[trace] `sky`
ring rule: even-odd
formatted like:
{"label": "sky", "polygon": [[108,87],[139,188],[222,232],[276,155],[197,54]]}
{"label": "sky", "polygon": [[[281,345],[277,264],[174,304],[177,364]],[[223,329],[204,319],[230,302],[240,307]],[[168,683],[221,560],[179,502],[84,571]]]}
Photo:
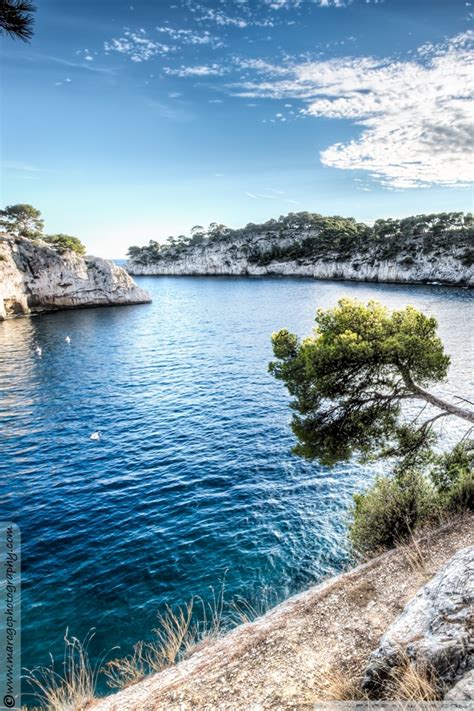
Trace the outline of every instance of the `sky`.
{"label": "sky", "polygon": [[1,204],[31,203],[42,211],[47,234],[61,232],[80,237],[92,254],[112,258],[124,257],[129,246],[188,232],[192,226],[219,222],[234,228],[300,210],[350,216],[362,221],[430,212],[472,210],[473,32],[474,3],[458,0],[50,0],[38,0],[34,36],[30,44],[0,37],[3,106],[1,132]]}

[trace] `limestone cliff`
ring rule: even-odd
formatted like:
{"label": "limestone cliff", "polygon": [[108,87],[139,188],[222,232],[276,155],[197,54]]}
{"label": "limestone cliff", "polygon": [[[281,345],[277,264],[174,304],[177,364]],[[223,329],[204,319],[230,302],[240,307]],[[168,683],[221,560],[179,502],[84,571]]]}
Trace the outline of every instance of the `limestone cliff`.
{"label": "limestone cliff", "polygon": [[375,282],[420,283],[438,282],[453,285],[474,286],[474,266],[473,231],[469,217],[458,213],[415,217],[402,220],[380,220],[372,227],[356,222],[350,218],[324,217],[307,213],[290,214],[286,217],[235,230],[216,225],[206,232],[194,232],[192,237],[171,238],[164,246],[153,242],[144,247],[132,247],[126,269],[133,275],[243,275],[262,276],[266,275],[293,276]]}
{"label": "limestone cliff", "polygon": [[145,303],[152,301],[148,293],[138,287],[124,269],[107,260],[88,256],[82,257],[71,251],[60,254],[52,247],[41,241],[34,241],[24,238],[16,238],[5,234],[0,236],[0,321],[13,316],[69,308],[109,305]]}
{"label": "limestone cliff", "polygon": [[125,267],[131,275],[208,275],[261,276],[289,276],[308,277],[327,280],[344,280],[374,282],[413,283],[438,283],[474,287],[474,268],[464,266],[457,255],[448,253],[437,256],[432,255],[420,256],[412,263],[404,263],[403,258],[373,261],[365,254],[355,254],[349,261],[328,257],[315,260],[303,260],[273,261],[266,265],[250,263],[245,255],[235,253],[231,256],[223,245],[214,245],[206,249],[196,248],[181,256],[153,264],[142,265],[129,260]]}

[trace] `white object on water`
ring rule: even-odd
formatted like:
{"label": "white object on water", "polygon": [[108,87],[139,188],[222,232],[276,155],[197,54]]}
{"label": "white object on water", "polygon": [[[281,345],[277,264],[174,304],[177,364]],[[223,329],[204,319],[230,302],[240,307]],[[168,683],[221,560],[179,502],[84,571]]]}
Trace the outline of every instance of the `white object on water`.
{"label": "white object on water", "polygon": [[71,339],[68,335],[67,337],[66,335],[65,340],[68,344],[71,343]]}
{"label": "white object on water", "polygon": [[101,437],[100,432],[101,431],[95,431],[90,435],[90,439],[93,440],[99,441]]}
{"label": "white object on water", "polygon": [[41,347],[37,346],[36,349],[36,353],[39,357],[40,356],[42,355],[42,351]]}

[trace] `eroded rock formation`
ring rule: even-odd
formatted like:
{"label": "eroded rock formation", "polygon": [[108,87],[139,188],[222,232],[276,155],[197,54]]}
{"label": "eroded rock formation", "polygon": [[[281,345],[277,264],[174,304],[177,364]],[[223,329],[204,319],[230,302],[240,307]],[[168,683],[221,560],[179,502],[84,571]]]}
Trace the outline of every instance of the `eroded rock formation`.
{"label": "eroded rock formation", "polygon": [[32,313],[71,308],[110,305],[146,303],[151,301],[149,294],[137,286],[124,269],[107,260],[88,256],[82,257],[71,251],[61,254],[45,242],[0,235],[0,321],[10,317]]}

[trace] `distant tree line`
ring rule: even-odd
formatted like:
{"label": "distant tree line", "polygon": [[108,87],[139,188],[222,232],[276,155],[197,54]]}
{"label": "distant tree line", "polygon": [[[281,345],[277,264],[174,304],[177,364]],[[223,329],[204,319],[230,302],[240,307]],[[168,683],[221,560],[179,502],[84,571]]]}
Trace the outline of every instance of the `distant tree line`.
{"label": "distant tree line", "polygon": [[85,254],[86,249],[82,242],[76,237],[61,233],[47,235],[43,234],[44,222],[40,211],[29,204],[18,204],[7,206],[0,212],[0,230],[16,237],[21,237],[33,240],[41,240],[51,245],[58,252],[62,254],[69,250],[81,255]]}
{"label": "distant tree line", "polygon": [[[276,261],[329,257],[347,258],[356,253],[374,252],[379,259],[392,259],[402,252],[415,253],[421,251],[427,253],[450,246],[455,243],[465,247],[462,261],[468,266],[474,262],[474,250],[468,245],[474,236],[474,221],[472,213],[455,212],[421,215],[398,219],[378,219],[372,227],[353,219],[336,216],[326,217],[316,213],[300,212],[293,213],[258,224],[250,223],[239,229],[233,229],[217,223],[211,223],[207,229],[199,225],[193,226],[190,235],[170,236],[163,245],[152,239],[146,246],[131,246],[127,254],[133,262],[145,265],[178,258],[196,247],[204,248],[217,242],[227,243],[231,247],[233,242],[244,242],[243,248],[250,262],[263,265]],[[256,243],[255,236],[266,238],[263,248],[260,240]],[[410,260],[410,254],[405,259]]]}

